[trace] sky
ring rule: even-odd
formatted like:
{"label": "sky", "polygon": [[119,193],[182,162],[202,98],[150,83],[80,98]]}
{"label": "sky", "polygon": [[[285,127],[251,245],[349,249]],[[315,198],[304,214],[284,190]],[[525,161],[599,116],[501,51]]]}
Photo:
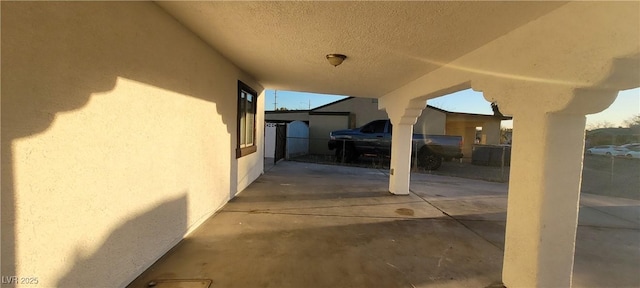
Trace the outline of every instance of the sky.
{"label": "sky", "polygon": [[[343,96],[284,91],[266,90],[265,110],[272,111],[275,107],[279,108],[284,107],[290,110],[305,110],[327,104],[348,97]],[[606,121],[616,126],[623,126],[623,121],[630,118],[635,115],[640,114],[640,88],[621,91],[615,101],[610,107],[599,113],[595,114],[587,115],[587,127]],[[470,89],[461,91],[433,99],[428,100],[427,103],[432,106],[453,112],[458,112],[484,114],[493,114],[490,103],[485,100],[481,93]],[[512,128],[512,121],[503,121],[502,126],[506,128]],[[277,93],[277,102],[275,96]]]}

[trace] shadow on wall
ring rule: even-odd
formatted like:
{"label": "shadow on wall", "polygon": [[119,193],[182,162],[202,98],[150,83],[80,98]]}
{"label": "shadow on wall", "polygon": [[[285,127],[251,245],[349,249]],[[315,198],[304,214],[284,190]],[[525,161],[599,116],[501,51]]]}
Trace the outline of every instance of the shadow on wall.
{"label": "shadow on wall", "polygon": [[[47,3],[12,3],[2,2],[2,11],[2,81],[2,120],[10,122],[4,126],[16,128],[8,131],[13,138],[26,137],[45,131],[54,119],[56,113],[78,109],[86,105],[93,93],[113,90],[117,77],[131,79],[185,95],[213,102],[217,100],[212,93],[212,88],[221,89],[210,82],[217,76],[231,84],[230,95],[236,95],[235,87],[238,75],[229,75],[228,71],[236,69],[207,45],[153,3],[79,3],[69,2]],[[230,115],[224,111],[235,111],[235,102],[231,101],[230,107],[218,106],[218,113],[228,128],[227,133],[235,133],[235,114]],[[30,116],[28,125],[9,126],[13,123],[21,123]],[[212,55],[207,59],[187,55]],[[185,54],[184,47],[196,50]]]}
{"label": "shadow on wall", "polygon": [[[127,275],[129,280],[136,276],[136,271],[126,271],[118,270],[118,267],[125,267],[138,266],[142,263],[150,263],[157,259],[144,258],[144,255],[160,255],[168,250],[180,241],[182,237],[177,238],[169,245],[160,241],[157,235],[166,231],[187,231],[187,207],[188,201],[184,192],[184,196],[163,203],[145,212],[135,216],[114,230],[103,243],[96,252],[85,257],[81,248],[76,248],[76,254],[73,260],[74,266],[59,281],[55,287],[102,287],[105,283],[97,283],[94,275],[99,274],[104,275],[110,279],[125,279],[121,273],[132,272],[132,275]],[[165,247],[153,253],[140,253],[158,247]],[[127,285],[128,281],[118,284],[119,288]],[[114,269],[104,269],[95,271],[104,267],[114,267]]]}
{"label": "shadow on wall", "polygon": [[[1,2],[2,43],[1,78],[2,105],[1,109],[2,193],[1,197],[2,229],[2,275],[15,275],[15,243],[16,197],[15,160],[12,149],[15,140],[32,137],[47,130],[60,112],[76,110],[86,105],[93,93],[113,90],[118,76],[214,103],[229,136],[234,135],[236,130],[235,115],[236,101],[218,101],[224,97],[236,97],[237,69],[155,4],[148,2]],[[103,249],[89,259],[83,259],[69,275],[81,275],[83,269],[90,269],[91,264],[110,254],[122,252],[112,251],[113,243],[125,244],[129,241],[139,244],[152,239],[151,234],[141,238],[137,226],[151,223],[154,217],[168,217],[159,208],[138,219],[133,220],[114,233]],[[171,206],[182,206],[184,201],[166,204],[173,210],[181,210],[174,217],[185,217],[184,206],[179,209]],[[232,186],[237,174],[235,160],[232,156],[229,163]],[[102,187],[94,187],[92,193],[110,193]],[[124,260],[136,251],[122,251]],[[175,231],[184,232],[184,220]],[[229,137],[229,146],[233,147],[235,140]],[[66,277],[60,284],[72,283]],[[150,148],[156,139],[148,139]],[[228,87],[219,83],[231,83]],[[165,231],[178,227],[166,227]],[[81,132],[84,127],[76,127]],[[96,173],[95,177],[104,177]]]}

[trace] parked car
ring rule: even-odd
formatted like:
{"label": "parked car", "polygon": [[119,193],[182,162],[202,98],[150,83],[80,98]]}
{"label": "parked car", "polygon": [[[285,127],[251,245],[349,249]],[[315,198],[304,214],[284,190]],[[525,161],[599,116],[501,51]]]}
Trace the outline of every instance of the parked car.
{"label": "parked car", "polygon": [[[348,162],[355,161],[359,156],[367,154],[382,156],[389,156],[391,148],[391,135],[393,128],[389,119],[383,120],[376,120],[366,124],[360,128],[334,131],[330,133],[330,139],[328,143],[329,150],[336,150],[336,160],[343,159]],[[417,159],[418,165],[429,170],[435,170],[439,168],[443,159],[456,159],[464,157],[461,150],[462,142],[462,137],[449,135],[435,135],[413,134],[413,147],[417,147]],[[412,155],[415,155],[416,151],[412,151]]]}
{"label": "parked car", "polygon": [[628,152],[640,149],[640,143],[628,143],[630,144],[626,144],[615,147],[614,150],[615,150],[613,154],[615,156],[626,157],[628,153]]}
{"label": "parked car", "polygon": [[625,149],[615,145],[600,145],[588,149],[586,150],[586,154],[591,155],[602,155],[613,156],[622,154],[625,150]]}
{"label": "parked car", "polygon": [[624,147],[640,147],[640,143],[631,143],[622,145],[620,146]]}
{"label": "parked car", "polygon": [[633,158],[640,159],[640,145],[636,146],[632,146],[629,148],[627,148],[627,150],[624,155],[625,157],[629,158]]}
{"label": "parked car", "polygon": [[624,150],[632,150],[638,148],[640,148],[640,143],[630,143],[628,144],[620,145],[619,148],[622,148]]}

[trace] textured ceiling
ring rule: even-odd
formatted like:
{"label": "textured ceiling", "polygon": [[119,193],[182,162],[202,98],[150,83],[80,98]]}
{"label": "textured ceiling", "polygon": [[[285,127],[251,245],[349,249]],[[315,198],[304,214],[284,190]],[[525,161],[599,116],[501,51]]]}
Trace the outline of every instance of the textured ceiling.
{"label": "textured ceiling", "polygon": [[[317,2],[156,2],[163,8],[222,54],[259,81],[265,88],[367,97],[379,97],[437,68],[436,63],[447,63],[561,6],[563,2]],[[340,53],[349,56],[341,66],[333,67],[325,60],[325,54]]]}

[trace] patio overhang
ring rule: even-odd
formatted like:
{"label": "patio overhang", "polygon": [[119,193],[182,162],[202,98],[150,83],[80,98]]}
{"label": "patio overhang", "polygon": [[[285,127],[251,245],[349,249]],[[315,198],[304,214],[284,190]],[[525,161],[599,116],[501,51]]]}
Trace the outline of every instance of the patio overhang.
{"label": "patio overhang", "polygon": [[[619,90],[640,86],[640,2],[247,2],[2,2],[2,191],[2,277],[5,284],[15,284],[19,276],[43,286],[122,286],[203,222],[260,176],[263,166],[264,89],[280,89],[375,98],[394,124],[390,184],[376,182],[383,197],[399,201],[413,196],[389,197],[387,192],[409,196],[411,132],[428,99],[467,88],[483,91],[485,99],[498,104],[502,113],[513,116],[514,125],[502,281],[510,287],[566,287],[571,285],[584,144],[585,115],[603,110],[611,104]],[[326,62],[325,54],[340,53],[349,57],[337,68]],[[237,149],[256,152],[237,159]]]}
{"label": "patio overhang", "polygon": [[[386,110],[394,126],[389,192],[405,195],[409,193],[409,150],[414,123],[429,99],[467,88],[483,92],[486,99],[499,105],[502,112],[513,117],[514,123],[512,160],[503,280],[507,286],[570,286],[578,208],[584,141],[585,115],[601,111],[611,105],[619,91],[640,86],[640,3],[570,2],[377,2],[373,3],[355,2],[338,3],[316,2],[293,3],[269,2],[249,3],[162,2],[158,4],[268,88],[379,98],[379,107]],[[339,53],[349,55],[344,64],[336,68],[325,63],[324,54]]]}

